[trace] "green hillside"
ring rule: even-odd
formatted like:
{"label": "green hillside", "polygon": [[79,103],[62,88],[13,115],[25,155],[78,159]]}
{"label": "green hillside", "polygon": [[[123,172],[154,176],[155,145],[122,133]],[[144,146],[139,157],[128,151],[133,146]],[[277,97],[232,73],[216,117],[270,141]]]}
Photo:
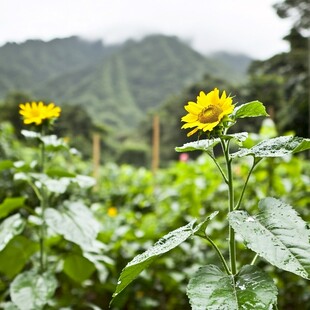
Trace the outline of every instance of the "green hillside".
{"label": "green hillside", "polygon": [[174,37],[156,35],[148,37],[139,42],[131,41],[126,42],[120,49],[94,66],[65,75],[48,82],[37,91],[38,95],[49,95],[53,89],[53,98],[62,101],[66,101],[85,106],[97,122],[103,122],[124,129],[137,124],[150,109],[156,107],[169,96],[179,92],[183,87],[201,79],[205,72],[216,72],[216,68],[213,63]]}
{"label": "green hillside", "polygon": [[226,78],[227,81],[233,84],[237,84],[241,82],[245,82],[247,77],[246,75],[249,67],[253,59],[248,56],[243,54],[223,52],[216,52],[209,56],[216,61],[221,68],[221,71]]}
{"label": "green hillside", "polygon": [[157,107],[170,96],[177,94],[185,87],[202,79],[206,74],[226,79],[232,76],[244,75],[242,69],[231,66],[221,65],[218,61],[201,55],[176,37],[157,35],[147,37],[140,41],[130,40],[119,46],[106,46],[99,42],[88,42],[75,37],[64,39],[56,39],[49,42],[37,41],[28,41],[22,44],[9,43],[0,48],[0,99],[12,90],[25,91],[40,99],[52,100],[61,105],[65,103],[73,105],[83,106],[96,122],[109,125],[118,130],[127,130],[136,126],[150,110]]}
{"label": "green hillside", "polygon": [[100,41],[94,42],[87,42],[82,40],[77,37],[73,37],[65,39],[55,39],[49,42],[45,42],[38,40],[29,40],[22,44],[8,43],[0,48],[0,97],[4,97],[8,91],[18,90],[31,91],[38,87],[44,82],[62,75],[69,71],[95,63],[105,55],[110,53],[110,48],[105,48]]}

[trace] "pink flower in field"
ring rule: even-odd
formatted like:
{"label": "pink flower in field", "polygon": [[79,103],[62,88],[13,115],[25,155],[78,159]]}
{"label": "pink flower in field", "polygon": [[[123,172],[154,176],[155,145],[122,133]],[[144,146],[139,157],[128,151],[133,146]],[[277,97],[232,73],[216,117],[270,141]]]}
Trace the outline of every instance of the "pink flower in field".
{"label": "pink flower in field", "polygon": [[189,158],[189,157],[188,153],[181,153],[179,157],[179,161],[183,162],[187,162]]}

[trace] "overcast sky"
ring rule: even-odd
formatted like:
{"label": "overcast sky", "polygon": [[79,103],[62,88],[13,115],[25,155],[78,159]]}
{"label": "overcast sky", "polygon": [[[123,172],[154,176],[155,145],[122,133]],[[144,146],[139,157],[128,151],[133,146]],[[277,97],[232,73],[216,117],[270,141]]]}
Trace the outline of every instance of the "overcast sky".
{"label": "overcast sky", "polygon": [[271,5],[282,0],[0,0],[0,46],[8,42],[22,42],[28,39],[35,39],[50,40],[57,37],[61,38],[76,35],[92,39],[103,39],[105,43],[118,43],[130,38],[138,39],[148,34],[159,33],[178,36],[189,43],[200,52],[206,54],[220,50],[245,53],[256,58],[263,59],[288,49],[287,43],[282,40],[290,28],[290,21],[280,19]]}

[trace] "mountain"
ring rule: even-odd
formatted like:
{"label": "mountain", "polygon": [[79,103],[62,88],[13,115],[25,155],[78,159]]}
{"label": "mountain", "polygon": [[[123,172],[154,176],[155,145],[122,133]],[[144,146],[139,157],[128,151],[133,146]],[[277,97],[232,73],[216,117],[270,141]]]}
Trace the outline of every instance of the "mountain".
{"label": "mountain", "polygon": [[21,90],[32,91],[35,87],[48,80],[62,75],[77,68],[90,65],[100,60],[104,55],[109,54],[110,48],[104,48],[101,41],[93,42],[87,42],[82,40],[77,37],[72,37],[65,39],[55,39],[49,42],[45,42],[38,40],[29,40],[22,44],[8,43],[0,48],[0,97],[3,97],[8,91],[15,90]]}
{"label": "mountain", "polygon": [[139,41],[130,40],[120,45],[108,46],[99,41],[95,42],[84,41],[77,37],[73,37],[65,39],[57,39],[47,42],[31,40],[21,44],[9,43],[0,48],[0,98],[4,98],[8,91],[16,90],[30,92],[35,98],[51,100],[61,105],[65,103],[83,106],[93,118],[95,122],[107,124],[120,131],[135,127],[150,110],[157,107],[170,96],[177,94],[183,88],[202,79],[205,74],[220,77],[224,79],[230,76],[244,75],[243,67],[223,65],[219,60],[201,55],[176,37],[159,35],[151,35]]}
{"label": "mountain", "polygon": [[236,53],[221,52],[217,52],[209,55],[210,58],[215,60],[223,73],[226,72],[226,76],[227,80],[242,82],[246,81],[246,77],[248,69],[253,59],[247,55]]}

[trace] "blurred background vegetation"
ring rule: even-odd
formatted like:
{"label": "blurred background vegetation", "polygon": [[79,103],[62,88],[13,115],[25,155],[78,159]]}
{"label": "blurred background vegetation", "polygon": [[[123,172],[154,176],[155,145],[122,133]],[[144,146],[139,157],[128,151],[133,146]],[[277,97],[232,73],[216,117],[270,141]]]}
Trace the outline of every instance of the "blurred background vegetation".
{"label": "blurred background vegetation", "polygon": [[[247,56],[220,52],[208,56],[200,54],[176,37],[160,35],[151,35],[139,41],[130,40],[120,45],[104,45],[101,41],[95,42],[84,41],[77,37],[49,41],[29,40],[22,44],[8,43],[0,48],[0,85],[1,121],[10,120],[18,130],[21,125],[16,112],[19,103],[32,100],[53,101],[64,109],[58,128],[59,133],[70,138],[72,144],[82,150],[86,158],[91,157],[91,137],[93,132],[100,132],[103,151],[102,162],[114,161],[131,163],[142,166],[150,165],[150,141],[152,133],[152,118],[154,114],[160,115],[161,131],[161,161],[163,166],[177,156],[174,152],[174,146],[183,144],[187,133],[180,129],[180,118],[184,113],[184,106],[188,100],[195,100],[199,90],[209,91],[216,87],[227,90],[240,103],[258,99],[266,105],[280,132],[292,131],[300,136],[309,137],[309,62],[309,0],[282,1],[274,6],[280,18],[290,18],[292,22],[291,30],[284,39],[289,43],[290,50],[262,61],[258,61]],[[250,130],[257,130],[259,122],[239,125]],[[137,154],[141,161],[132,158]]]}
{"label": "blurred background vegetation", "polygon": [[[53,158],[52,164],[65,171],[90,175],[93,170],[91,159],[93,133],[99,134],[101,139],[101,166],[98,173],[98,185],[94,191],[82,191],[72,190],[61,198],[76,197],[85,201],[103,227],[97,239],[106,244],[105,254],[108,258],[100,271],[92,264],[86,277],[83,272],[84,264],[74,270],[75,274],[61,270],[58,275],[61,285],[57,290],[57,309],[107,309],[120,272],[127,262],[169,231],[185,224],[193,218],[203,218],[215,209],[226,209],[225,188],[213,164],[206,156],[196,153],[186,162],[179,161],[179,155],[173,149],[189,141],[179,119],[185,114],[184,105],[190,100],[195,100],[200,90],[209,91],[216,87],[231,94],[236,102],[242,103],[258,99],[266,105],[275,124],[266,121],[261,129],[262,120],[238,123],[235,129],[256,132],[246,143],[251,144],[274,134],[293,132],[300,136],[309,137],[310,58],[310,11],[309,0],[286,0],[274,6],[280,18],[292,18],[292,28],[284,39],[290,43],[290,50],[262,61],[255,60],[245,55],[236,55],[223,52],[208,56],[200,54],[176,37],[159,35],[149,36],[137,42],[130,40],[120,45],[104,45],[100,42],[88,42],[75,37],[47,42],[31,40],[22,44],[8,43],[0,48],[0,171],[1,175],[0,200],[23,196],[28,198],[21,208],[26,215],[28,207],[34,208],[37,202],[33,194],[24,183],[14,179],[14,172],[21,168],[13,168],[12,163],[21,159],[31,163],[33,151],[19,133],[23,126],[18,113],[18,104],[35,100],[53,101],[62,107],[62,114],[55,126],[56,133],[68,140],[70,145],[81,152]],[[190,309],[185,291],[189,277],[201,264],[217,262],[217,257],[204,242],[195,238],[175,249],[171,254],[164,256],[126,290],[115,309]],[[255,210],[258,200],[267,195],[278,197],[293,205],[306,221],[310,222],[310,166],[306,157],[289,157],[284,160],[268,159],[257,168],[249,185],[244,208]],[[279,288],[279,309],[310,309],[309,283],[289,273],[279,271],[260,260],[259,265],[272,274]],[[155,114],[160,116],[160,168],[154,176],[151,172],[152,121]],[[9,283],[22,268],[28,268],[27,258],[33,253],[29,252],[17,270],[0,268],[0,301],[6,301]],[[225,249],[226,224],[221,211],[209,228],[220,248]],[[244,181],[248,167],[247,160],[242,160],[234,168],[238,190]],[[55,242],[58,252],[78,251],[75,246],[69,249]],[[0,261],[9,261],[9,253],[0,250]],[[252,259],[246,251],[241,260],[247,262]],[[111,208],[116,208],[117,212],[108,214]],[[244,245],[239,244],[239,249],[245,249]]]}

